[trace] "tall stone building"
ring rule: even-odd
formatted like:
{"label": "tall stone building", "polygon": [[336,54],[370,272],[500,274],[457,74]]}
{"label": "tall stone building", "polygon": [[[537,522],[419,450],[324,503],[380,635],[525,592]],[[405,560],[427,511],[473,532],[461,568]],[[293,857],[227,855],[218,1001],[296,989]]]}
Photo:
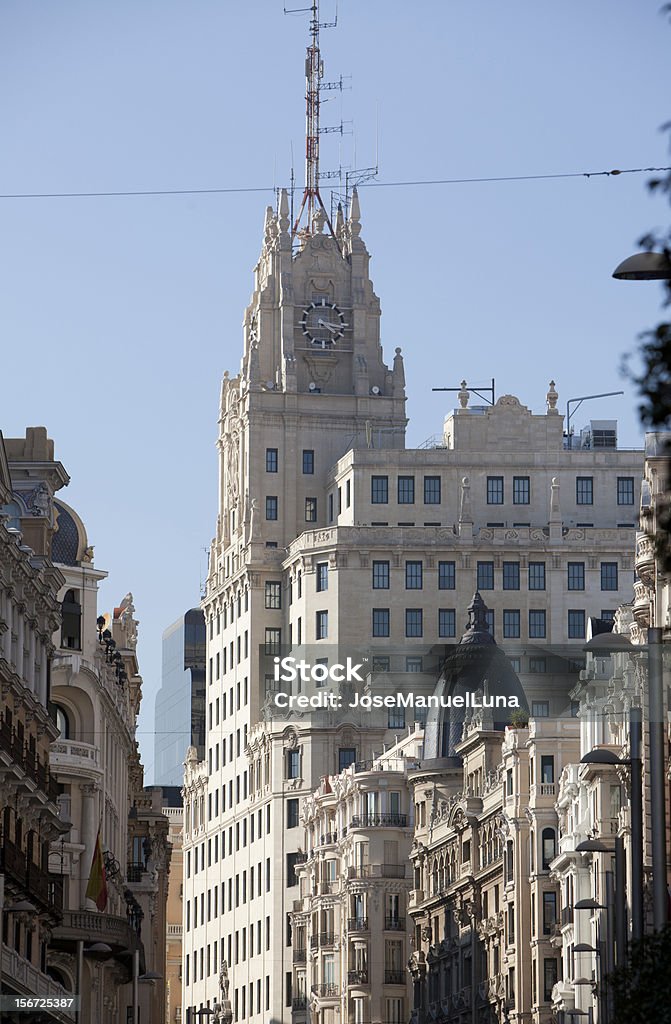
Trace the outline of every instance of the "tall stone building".
{"label": "tall stone building", "polygon": [[[433,446],[417,450],[405,449],[405,382],[400,348],[387,366],[380,343],[380,305],[371,283],[356,194],[346,219],[339,215],[331,234],[320,211],[292,243],[287,196],[282,192],[276,212],[269,208],[251,301],[245,313],[241,373],[222,382],[219,428],[219,508],[203,608],[207,633],[207,736],[204,762],[193,749],[187,759],[184,788],[184,1016],[229,1000],[234,1019],[293,1020],[286,979],[293,969],[291,950],[283,941],[297,891],[294,864],[300,855],[298,830],[286,828],[290,800],[303,805],[325,775],[339,774],[352,761],[368,761],[407,726],[424,723],[424,709],[391,708],[373,721],[357,714],[345,721],[276,714],[272,655],[288,653],[331,665],[350,652],[367,652],[377,688],[400,686],[432,692],[437,660],[461,632],[473,592],[480,589],[489,609],[488,626],[509,655],[539,718],[549,712],[550,647],[581,664],[588,617],[609,617],[629,595],[633,580],[633,540],[643,453],[616,449],[616,437],[584,436],[580,448],[567,448],[553,383],[540,415],[506,394],[489,408],[472,407],[466,386]],[[314,1003],[319,1024],[333,1024],[335,1007]]]}
{"label": "tall stone building", "polygon": [[154,736],[154,784],[162,786],[182,786],[183,768],[187,749],[193,745],[202,759],[205,749],[205,626],[202,610],[191,608],[164,631],[162,639],[162,661],[161,686],[155,699]]}

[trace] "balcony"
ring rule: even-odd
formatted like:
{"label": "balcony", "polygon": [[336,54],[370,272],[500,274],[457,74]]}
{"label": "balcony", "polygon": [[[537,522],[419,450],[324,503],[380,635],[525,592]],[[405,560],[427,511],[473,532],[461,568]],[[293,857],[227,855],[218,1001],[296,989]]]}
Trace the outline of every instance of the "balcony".
{"label": "balcony", "polygon": [[17,767],[46,795],[48,799],[55,803],[58,796],[58,786],[56,780],[51,777],[48,763],[40,761],[35,751],[31,751],[28,744],[20,740],[14,728],[9,725],[3,714],[0,718],[0,752],[10,760],[4,762],[0,761],[0,768],[5,768],[13,771]]}
{"label": "balcony", "polygon": [[335,933],[331,932],[321,932],[318,937],[320,947],[326,947],[333,946],[335,942]]}
{"label": "balcony", "polygon": [[145,969],[143,945],[127,918],[90,911],[63,911],[61,923],[52,931],[51,948],[74,953],[80,940],[105,943],[111,947],[115,956],[128,959],[130,966],[130,958],[134,950],[140,948],[140,973],[144,973]]}
{"label": "balcony", "polygon": [[182,938],[183,929],[181,924],[167,924],[167,935],[168,939],[176,940]]}
{"label": "balcony", "polygon": [[404,969],[385,969],[384,976],[384,983],[392,985],[405,985],[407,981],[407,975]]}
{"label": "balcony", "polygon": [[573,923],[574,917],[574,912],[572,907],[564,906],[561,910],[561,925],[564,926]]}
{"label": "balcony", "polygon": [[319,998],[339,998],[340,992],[340,988],[339,984],[330,982],[321,984],[313,985],[311,989],[312,993]]}
{"label": "balcony", "polygon": [[354,918],[349,918],[347,923],[348,927],[348,932],[364,932],[369,930],[368,919],[364,917],[356,917]]}
{"label": "balcony", "polygon": [[293,948],[293,964],[305,964],[307,957],[307,952],[305,948]]}
{"label": "balcony", "polygon": [[[31,963],[4,944],[0,944],[1,968],[2,977],[6,981],[11,979],[12,990],[22,995],[33,996],[38,993],[42,996],[58,999],[69,998],[73,995],[48,975],[40,971]],[[61,1022],[74,1022],[77,1016],[76,1011],[72,1009],[63,1008],[49,1010],[49,1020]],[[32,1015],[28,1014],[26,1019],[31,1019]]]}
{"label": "balcony", "polygon": [[292,1010],[303,1010],[307,1008],[307,995],[299,995],[292,998]]}
{"label": "balcony", "polygon": [[146,870],[143,862],[132,862],[127,864],[127,881],[130,883],[140,883],[142,880],[142,876]]}
{"label": "balcony", "polygon": [[329,832],[320,836],[319,843],[321,845],[332,845],[336,843],[338,839],[338,832]]}
{"label": "balcony", "polygon": [[347,979],[347,983],[352,986],[357,985],[364,985],[368,984],[368,969],[348,970]]}
{"label": "balcony", "polygon": [[416,907],[423,902],[425,898],[425,894],[423,890],[419,889],[412,889],[408,894],[408,905]]}
{"label": "balcony", "polygon": [[369,814],[353,816],[350,823],[351,828],[395,827],[402,828],[407,828],[407,814],[387,813],[382,814]]}
{"label": "balcony", "polygon": [[46,910],[52,909],[57,915],[62,910],[63,902],[63,884],[61,876],[47,872],[30,860],[27,854],[9,839],[4,839],[1,852],[2,862],[2,869],[6,875],[21,887],[34,901],[38,903]]}
{"label": "balcony", "polygon": [[78,741],[60,739],[50,746],[50,765],[53,772],[70,775],[87,777],[94,776],[101,776],[102,770],[98,746]]}
{"label": "balcony", "polygon": [[385,917],[385,930],[405,931],[406,923],[405,918]]}
{"label": "balcony", "polygon": [[405,864],[381,864],[381,873],[382,877],[387,878],[401,879],[405,878],[405,874],[406,868]]}

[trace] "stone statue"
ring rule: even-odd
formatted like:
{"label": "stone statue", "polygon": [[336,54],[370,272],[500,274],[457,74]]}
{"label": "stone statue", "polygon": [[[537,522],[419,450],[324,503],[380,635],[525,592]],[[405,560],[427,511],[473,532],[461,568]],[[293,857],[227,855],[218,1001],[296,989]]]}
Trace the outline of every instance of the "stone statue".
{"label": "stone statue", "polygon": [[472,522],[471,502],[470,493],[470,481],[468,476],[463,476],[461,483],[460,506],[460,522]]}
{"label": "stone statue", "polygon": [[221,963],[219,977],[219,985],[222,1001],[228,1000],[229,984],[228,965],[226,959],[223,959]]}

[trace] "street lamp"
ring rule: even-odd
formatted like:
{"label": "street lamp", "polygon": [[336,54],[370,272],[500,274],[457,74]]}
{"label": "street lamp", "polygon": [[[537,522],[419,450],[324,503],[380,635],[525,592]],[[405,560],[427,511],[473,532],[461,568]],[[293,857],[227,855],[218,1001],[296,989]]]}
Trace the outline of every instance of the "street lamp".
{"label": "street lamp", "polygon": [[[617,956],[612,958],[619,965],[625,962],[626,952],[626,936],[627,932],[626,923],[624,843],[622,837],[615,835],[613,847],[608,845],[598,839],[586,840],[576,845],[576,852],[585,853],[610,853],[615,855],[615,892],[613,900],[612,883],[612,873],[606,872],[607,909],[613,902],[615,909],[615,944]],[[597,909],[591,907],[585,909]]]}
{"label": "street lamp", "polygon": [[665,253],[651,252],[641,252],[627,258],[616,267],[612,275],[616,280],[671,280],[671,262]]}

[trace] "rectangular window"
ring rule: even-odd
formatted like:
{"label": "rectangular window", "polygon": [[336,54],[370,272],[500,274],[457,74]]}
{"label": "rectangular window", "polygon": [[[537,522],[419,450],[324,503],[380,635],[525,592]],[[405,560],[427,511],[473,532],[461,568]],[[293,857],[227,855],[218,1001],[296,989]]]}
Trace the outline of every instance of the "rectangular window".
{"label": "rectangular window", "polygon": [[334,519],[334,496],[332,492],[328,496],[328,517],[329,523],[332,523]]}
{"label": "rectangular window", "polygon": [[593,477],[576,477],[576,505],[593,505]]}
{"label": "rectangular window", "polygon": [[405,708],[392,708],[388,710],[388,729],[405,729]]}
{"label": "rectangular window", "polygon": [[503,562],[503,590],[520,590],[520,566],[519,562]]}
{"label": "rectangular window", "polygon": [[338,755],[338,769],[340,773],[356,762],[356,748],[348,747],[346,748],[339,748]]}
{"label": "rectangular window", "polygon": [[[421,673],[423,669],[423,662],[421,656],[407,656],[406,659],[405,669],[407,673]],[[417,719],[417,714],[415,714],[415,718]]]}
{"label": "rectangular window", "polygon": [[278,448],[266,448],[266,473],[278,473]]}
{"label": "rectangular window", "polygon": [[316,611],[316,639],[320,640],[328,638],[328,611],[324,610]]}
{"label": "rectangular window", "polygon": [[371,481],[371,503],[376,504],[384,504],[388,503],[388,476],[372,476]]}
{"label": "rectangular window", "polygon": [[583,562],[569,562],[567,566],[567,588],[569,591],[574,590],[579,590],[581,591],[585,589],[585,566]]}
{"label": "rectangular window", "polygon": [[549,1002],[552,998],[552,991],[558,980],[557,960],[553,958],[544,958],[544,1001]]}
{"label": "rectangular window", "polygon": [[289,750],[287,753],[287,779],[296,779],[300,777],[300,750]]}
{"label": "rectangular window", "polygon": [[424,504],[441,504],[441,478],[438,476],[424,476]]}
{"label": "rectangular window", "polygon": [[405,637],[421,637],[423,634],[423,621],[422,609],[406,609],[405,614]]}
{"label": "rectangular window", "polygon": [[528,590],[545,590],[546,585],[545,580],[545,562],[529,562],[528,573]]}
{"label": "rectangular window", "polygon": [[299,860],[300,854],[296,853],[290,853],[286,855],[286,887],[292,887],[298,885],[298,878],[295,872],[295,867]]}
{"label": "rectangular window", "polygon": [[397,483],[398,504],[413,504],[415,501],[415,480],[414,476],[399,476]]}
{"label": "rectangular window", "polygon": [[585,610],[568,610],[568,638],[585,638]]}
{"label": "rectangular window", "polygon": [[438,635],[442,638],[446,638],[455,637],[456,633],[456,613],[455,609],[439,609],[438,614]]}
{"label": "rectangular window", "polygon": [[265,609],[281,609],[281,581],[265,581]]}
{"label": "rectangular window", "polygon": [[267,627],[265,630],[265,653],[271,655],[279,654],[281,645],[281,629]]}
{"label": "rectangular window", "polygon": [[495,628],[495,614],[494,610],[488,609],[485,614],[485,617],[488,631],[494,636]]}
{"label": "rectangular window", "polygon": [[305,497],[305,522],[317,522],[317,497]]}
{"label": "rectangular window", "polygon": [[372,633],[373,637],[390,637],[390,613],[389,609],[374,608],[372,611]]}
{"label": "rectangular window", "polygon": [[634,477],[617,477],[617,505],[634,505]]}
{"label": "rectangular window", "polygon": [[266,496],[266,512],[265,516],[266,520],[274,521],[278,519],[278,500],[277,496]]}
{"label": "rectangular window", "polygon": [[550,935],[553,927],[557,922],[557,894],[554,892],[543,892],[543,935]]}
{"label": "rectangular window", "polygon": [[477,561],[477,589],[481,591],[494,589],[494,565],[493,561]]}
{"label": "rectangular window", "polygon": [[406,561],[405,566],[405,583],[406,589],[422,589],[423,583],[423,563],[420,561]]}
{"label": "rectangular window", "polygon": [[530,478],[527,476],[515,476],[513,479],[513,504],[522,504],[526,505],[530,504]]}
{"label": "rectangular window", "polygon": [[499,505],[504,503],[504,478],[501,476],[487,476],[487,504]]}
{"label": "rectangular window", "polygon": [[314,475],[314,450],[303,450],[302,457],[302,470],[305,475]]}
{"label": "rectangular window", "polygon": [[616,591],[618,588],[618,564],[615,562],[602,562],[600,567],[601,573],[601,591]]}
{"label": "rectangular window", "polygon": [[503,638],[520,638],[520,610],[503,610]]}
{"label": "rectangular window", "polygon": [[532,717],[537,718],[549,718],[549,701],[544,700],[542,701],[532,701],[531,712]]}
{"label": "rectangular window", "polygon": [[317,592],[320,592],[328,590],[328,562],[319,562],[316,567],[316,588]]}
{"label": "rectangular window", "polygon": [[547,663],[545,657],[529,657],[529,673],[540,674],[547,672]]}
{"label": "rectangular window", "polygon": [[373,561],[372,572],[372,589],[389,589],[390,583],[390,563],[387,561]]}
{"label": "rectangular window", "polygon": [[438,588],[442,590],[454,590],[456,585],[455,561],[440,561],[438,565]]}
{"label": "rectangular window", "polygon": [[546,613],[545,609],[529,610],[529,636],[531,639],[536,638],[546,638]]}

